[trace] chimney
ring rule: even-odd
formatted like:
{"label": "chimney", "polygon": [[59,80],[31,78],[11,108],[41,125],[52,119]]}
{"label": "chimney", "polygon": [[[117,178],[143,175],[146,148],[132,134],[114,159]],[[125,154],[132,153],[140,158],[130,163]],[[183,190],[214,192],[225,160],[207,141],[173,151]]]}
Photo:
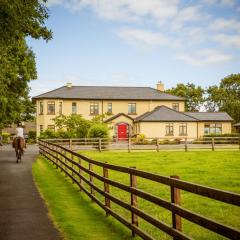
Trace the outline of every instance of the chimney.
{"label": "chimney", "polygon": [[157,90],[163,92],[164,90],[164,85],[160,80],[157,84]]}
{"label": "chimney", "polygon": [[71,88],[72,87],[72,83],[67,83],[66,86],[67,88]]}

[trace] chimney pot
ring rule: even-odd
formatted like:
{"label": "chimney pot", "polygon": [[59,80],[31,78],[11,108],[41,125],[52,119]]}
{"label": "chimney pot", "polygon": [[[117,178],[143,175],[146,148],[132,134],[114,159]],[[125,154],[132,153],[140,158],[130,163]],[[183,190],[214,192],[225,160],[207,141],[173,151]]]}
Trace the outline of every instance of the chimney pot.
{"label": "chimney pot", "polygon": [[68,83],[67,82],[66,87],[71,88],[72,87],[72,83]]}
{"label": "chimney pot", "polygon": [[157,84],[157,90],[163,92],[164,90],[164,85],[160,80]]}

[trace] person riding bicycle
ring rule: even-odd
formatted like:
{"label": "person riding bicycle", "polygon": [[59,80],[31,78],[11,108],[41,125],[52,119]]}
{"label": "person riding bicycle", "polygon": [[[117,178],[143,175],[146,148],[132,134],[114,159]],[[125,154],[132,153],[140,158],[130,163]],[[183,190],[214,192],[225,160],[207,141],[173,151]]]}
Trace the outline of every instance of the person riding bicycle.
{"label": "person riding bicycle", "polygon": [[16,136],[13,141],[13,146],[15,149],[17,139],[19,139],[20,143],[20,147],[22,150],[23,152],[23,148],[26,148],[24,136],[23,126],[19,123],[17,125],[16,132]]}

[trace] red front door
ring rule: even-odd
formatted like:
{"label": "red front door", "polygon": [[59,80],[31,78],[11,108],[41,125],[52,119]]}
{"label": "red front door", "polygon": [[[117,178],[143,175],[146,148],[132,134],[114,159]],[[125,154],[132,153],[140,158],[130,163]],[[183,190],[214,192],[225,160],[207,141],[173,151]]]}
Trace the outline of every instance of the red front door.
{"label": "red front door", "polygon": [[118,139],[127,139],[127,124],[119,124],[118,127]]}

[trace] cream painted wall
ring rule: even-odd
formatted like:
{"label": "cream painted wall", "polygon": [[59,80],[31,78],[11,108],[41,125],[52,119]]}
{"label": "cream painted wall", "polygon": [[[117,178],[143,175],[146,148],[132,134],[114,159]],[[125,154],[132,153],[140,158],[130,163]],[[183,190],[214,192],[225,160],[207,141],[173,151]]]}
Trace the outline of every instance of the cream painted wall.
{"label": "cream painted wall", "polygon": [[[230,122],[222,122],[221,125],[222,123],[222,134],[228,134],[232,133],[232,123]],[[202,137],[204,134],[204,125],[207,123],[207,124],[216,123],[216,122],[200,122],[198,124],[198,129],[199,137]],[[219,123],[221,122],[217,122],[218,123]]]}
{"label": "cream painted wall", "polygon": [[[90,113],[90,103],[99,103],[99,114],[106,113],[107,109],[108,103],[112,103],[112,107],[113,115],[120,113],[128,114],[128,103],[136,103],[136,108],[137,114],[130,116],[134,118],[146,112],[154,109],[155,107],[163,105],[167,106],[171,108],[173,103],[179,103],[179,110],[184,112],[184,102],[180,101],[173,101],[175,102],[167,101],[148,101],[150,100],[142,101],[121,101],[116,100],[112,101],[100,100],[92,100],[94,101],[86,100],[72,100],[50,99],[46,99],[42,100],[36,100],[37,108],[37,136],[41,135],[40,134],[40,125],[43,125],[43,130],[46,130],[48,125],[52,125],[55,123],[51,120],[59,114],[59,103],[62,102],[62,114],[66,115],[70,115],[72,112],[72,103],[75,102],[77,103],[77,114],[81,114],[84,118],[89,119],[93,117]],[[55,115],[47,115],[47,101],[55,101]],[[39,115],[40,111],[40,102],[43,102],[43,115]]]}
{"label": "cream painted wall", "polygon": [[179,136],[179,127],[180,123],[185,123],[183,122],[173,122],[174,131],[174,135],[172,136],[166,136],[166,124],[168,123],[162,122],[140,122],[139,125],[140,129],[138,130],[140,134],[144,134],[146,137],[153,138],[167,138],[171,139],[178,138],[187,138],[185,137],[192,139],[197,138],[197,123],[195,122],[187,122],[187,136]]}

